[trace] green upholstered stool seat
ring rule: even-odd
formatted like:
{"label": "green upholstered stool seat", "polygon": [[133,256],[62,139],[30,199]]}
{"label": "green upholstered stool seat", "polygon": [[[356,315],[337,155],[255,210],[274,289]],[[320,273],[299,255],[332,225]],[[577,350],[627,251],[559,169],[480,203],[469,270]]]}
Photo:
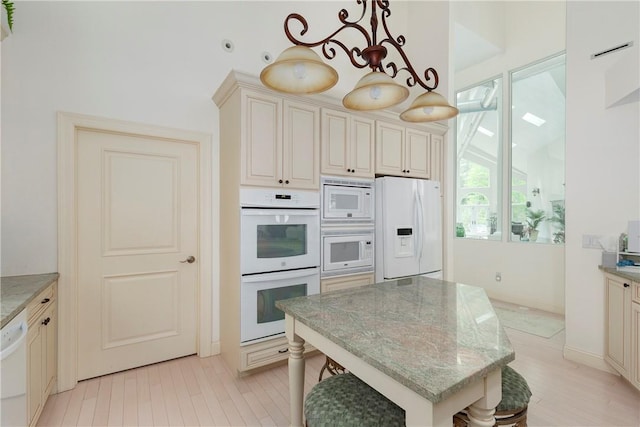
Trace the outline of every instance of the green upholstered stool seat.
{"label": "green upholstered stool seat", "polygon": [[316,384],[305,398],[304,411],[307,427],[384,427],[405,426],[405,411],[351,373],[345,373],[330,377]]}
{"label": "green upholstered stool seat", "polygon": [[[526,427],[528,403],[532,394],[530,389],[525,379],[511,367],[507,366],[502,368],[502,399],[498,405],[495,412],[496,422],[495,426],[510,425],[521,427]],[[465,410],[454,416],[454,426],[459,427],[468,425],[468,417]]]}

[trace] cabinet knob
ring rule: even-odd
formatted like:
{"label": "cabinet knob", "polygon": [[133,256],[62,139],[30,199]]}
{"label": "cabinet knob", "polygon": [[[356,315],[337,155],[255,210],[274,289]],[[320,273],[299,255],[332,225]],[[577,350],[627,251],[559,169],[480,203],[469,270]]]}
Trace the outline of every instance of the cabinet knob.
{"label": "cabinet knob", "polygon": [[351,172],[354,173],[355,173],[355,169],[352,169]]}
{"label": "cabinet knob", "polygon": [[282,184],[283,182],[283,180],[281,179],[277,181],[279,182],[278,183]]}
{"label": "cabinet knob", "polygon": [[631,286],[627,283],[625,283],[623,284],[625,288],[627,288]]}
{"label": "cabinet knob", "polygon": [[42,300],[41,303],[41,304],[45,304],[49,302],[51,300],[48,298],[46,298]]}
{"label": "cabinet knob", "polygon": [[50,318],[50,317],[48,317],[41,322],[41,324],[47,326],[51,319]]}
{"label": "cabinet knob", "polygon": [[288,348],[280,350],[278,350],[278,353],[283,354],[288,352]]}
{"label": "cabinet knob", "polygon": [[348,172],[352,172],[352,170],[348,168],[347,171]]}
{"label": "cabinet knob", "polygon": [[410,173],[410,170],[406,170],[406,173]]}
{"label": "cabinet knob", "polygon": [[289,184],[289,180],[285,180],[285,184]]}

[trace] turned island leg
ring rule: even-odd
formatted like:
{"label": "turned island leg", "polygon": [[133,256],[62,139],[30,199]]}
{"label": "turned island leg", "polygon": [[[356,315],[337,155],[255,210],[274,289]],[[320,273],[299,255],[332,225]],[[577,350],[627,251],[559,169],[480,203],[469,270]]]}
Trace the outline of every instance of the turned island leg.
{"label": "turned island leg", "polygon": [[286,335],[289,342],[289,354],[288,365],[290,398],[290,426],[303,427],[303,409],[304,387],[305,365],[304,354],[304,340],[294,333],[294,329],[295,320],[287,314],[285,318],[286,328]]}
{"label": "turned island leg", "polygon": [[469,420],[469,427],[493,427],[495,424],[495,409],[500,402],[501,398],[501,369],[497,369],[489,374],[484,380],[485,384],[485,396],[481,399],[469,406],[467,413]]}

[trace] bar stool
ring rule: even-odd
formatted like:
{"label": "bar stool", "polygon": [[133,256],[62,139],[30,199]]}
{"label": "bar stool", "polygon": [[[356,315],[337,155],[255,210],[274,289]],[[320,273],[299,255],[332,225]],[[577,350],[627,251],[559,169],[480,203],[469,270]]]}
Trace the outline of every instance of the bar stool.
{"label": "bar stool", "polygon": [[405,427],[405,411],[351,373],[345,373],[332,376],[316,384],[306,396],[304,404],[304,413],[307,427]]}
{"label": "bar stool", "polygon": [[325,364],[323,366],[320,371],[318,382],[322,381],[322,379],[325,369],[332,375],[343,374],[347,371],[345,368],[337,362],[328,356],[326,356]]}
{"label": "bar stool", "polygon": [[[515,427],[527,427],[527,416],[528,404],[532,394],[526,380],[517,372],[512,368],[505,365],[502,369],[502,399],[496,409],[495,415],[496,419],[495,426],[512,425]],[[469,420],[466,411],[462,411],[454,416],[454,427],[467,427]]]}

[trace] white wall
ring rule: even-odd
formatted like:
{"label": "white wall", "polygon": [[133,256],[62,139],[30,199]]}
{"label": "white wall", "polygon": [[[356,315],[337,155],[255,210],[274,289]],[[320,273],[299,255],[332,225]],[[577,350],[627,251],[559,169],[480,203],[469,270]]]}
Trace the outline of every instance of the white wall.
{"label": "white wall", "polygon": [[592,234],[618,236],[627,229],[627,220],[640,218],[640,109],[638,101],[605,109],[605,72],[618,61],[630,54],[632,50],[622,51],[594,60],[589,59],[592,54],[632,40],[636,47],[640,42],[640,2],[576,2],[570,1],[567,8],[567,90],[566,201],[567,211],[566,272],[566,356],[597,365],[604,355],[604,297],[603,276],[598,269],[601,259],[601,251],[581,248],[583,234]]}
{"label": "white wall", "polygon": [[[283,20],[290,12],[298,12],[307,18],[310,27],[307,40],[322,39],[338,27],[337,12],[342,7],[349,9],[352,17],[360,16],[356,1],[336,2],[314,1],[264,2],[233,1],[199,2],[21,2],[17,8],[14,33],[2,42],[2,130],[2,167],[1,272],[3,276],[52,272],[57,270],[56,111],[72,112],[211,133],[214,143],[218,142],[218,110],[210,98],[232,68],[257,75],[265,65],[261,60],[263,51],[276,56],[290,44],[283,32]],[[433,66],[441,72],[440,92],[448,92],[448,43],[425,42],[446,40],[449,32],[447,3],[394,2],[389,25],[392,33],[407,35],[407,46],[422,54],[415,66]],[[328,94],[340,99],[366,71],[353,68],[341,51],[331,64],[340,72],[340,82]],[[233,53],[226,53],[220,45],[225,38],[236,44]],[[218,290],[214,288],[214,317],[218,306]],[[418,22],[409,35],[406,27],[409,21]],[[215,318],[213,341],[218,337],[218,322]]]}
{"label": "white wall", "polygon": [[[452,255],[453,261],[453,281],[483,286],[490,297],[558,313],[564,313],[564,247],[560,245],[512,242],[476,241],[469,239],[454,239]],[[504,88],[503,100],[504,120],[503,135],[508,135],[508,118],[506,114],[509,110],[508,71],[531,63],[565,50],[565,3],[561,1],[539,2],[504,2],[504,52],[474,66],[456,72],[454,85],[458,90],[503,74]],[[508,187],[502,192],[503,230],[510,230],[508,217],[510,198]],[[455,10],[472,7],[483,8],[485,2],[457,3]],[[448,167],[454,168],[455,155],[450,155]],[[507,177],[509,166],[506,161],[502,173]],[[473,18],[474,14],[466,13],[462,17],[468,20]],[[498,271],[503,279],[497,283],[495,276]],[[504,151],[504,158],[508,158],[508,152]],[[503,145],[508,140],[504,136]],[[479,11],[476,16],[482,15]]]}

